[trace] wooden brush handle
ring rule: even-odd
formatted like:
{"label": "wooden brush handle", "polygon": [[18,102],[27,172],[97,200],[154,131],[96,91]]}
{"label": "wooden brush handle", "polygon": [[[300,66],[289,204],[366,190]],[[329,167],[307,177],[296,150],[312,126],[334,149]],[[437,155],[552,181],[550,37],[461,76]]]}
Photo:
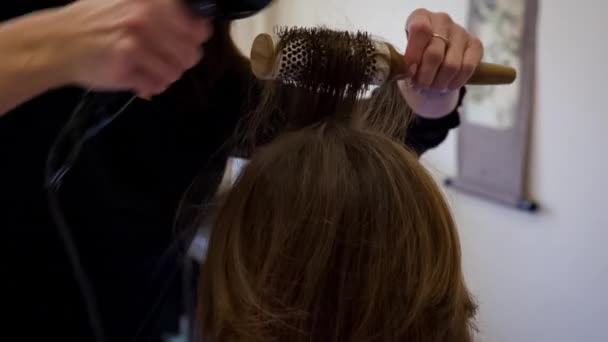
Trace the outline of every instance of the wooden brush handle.
{"label": "wooden brush handle", "polygon": [[491,85],[508,84],[512,83],[516,80],[517,74],[516,70],[514,68],[504,65],[485,62],[482,62],[475,71],[472,76],[467,82],[467,84],[474,85]]}
{"label": "wooden brush handle", "polygon": [[[280,59],[281,51],[277,51],[277,46],[278,42],[273,36],[266,34],[260,34],[255,39],[251,48],[250,58],[252,70],[256,77],[260,79],[271,80],[278,78],[281,71]],[[517,75],[515,68],[504,65],[482,62],[468,81],[467,84],[472,85],[491,85],[510,84],[516,79]],[[399,78],[406,69],[404,61],[404,56],[398,52],[393,46],[387,43],[375,42],[376,46],[375,57],[378,62],[378,71],[382,75],[377,79],[392,79]]]}
{"label": "wooden brush handle", "polygon": [[250,61],[252,70],[255,76],[260,79],[267,80],[275,79],[278,75],[277,65],[279,54],[276,50],[277,46],[277,43],[270,34],[260,34],[254,39],[250,53]]}

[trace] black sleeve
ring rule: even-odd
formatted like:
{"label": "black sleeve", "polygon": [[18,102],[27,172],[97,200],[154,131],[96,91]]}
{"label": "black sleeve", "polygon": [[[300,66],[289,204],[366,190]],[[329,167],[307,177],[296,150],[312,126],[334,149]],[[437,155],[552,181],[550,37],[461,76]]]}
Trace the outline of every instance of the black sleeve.
{"label": "black sleeve", "polygon": [[463,99],[466,93],[466,88],[462,87],[460,93],[460,97],[456,108],[449,114],[440,118],[434,119],[430,119],[415,115],[412,123],[408,130],[405,143],[409,147],[420,156],[427,151],[440,145],[446,138],[449,132],[460,125],[460,114],[459,110],[462,104]]}

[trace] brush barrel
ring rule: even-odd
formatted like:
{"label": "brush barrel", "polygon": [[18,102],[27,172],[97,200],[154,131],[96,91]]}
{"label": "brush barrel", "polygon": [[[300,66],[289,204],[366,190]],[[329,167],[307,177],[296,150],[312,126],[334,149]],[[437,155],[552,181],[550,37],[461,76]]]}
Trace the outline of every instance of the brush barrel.
{"label": "brush barrel", "polygon": [[[308,71],[306,61],[306,42],[299,42],[299,49],[303,51],[303,57],[294,58],[287,46],[279,51],[279,38],[266,34],[260,34],[255,38],[251,48],[250,57],[252,71],[257,78],[264,80],[290,79],[292,82],[302,75],[306,75]],[[403,61],[404,57],[392,45],[374,40],[374,69],[371,75],[371,85],[380,85],[390,79],[403,78],[402,72],[407,69]],[[508,66],[482,62],[466,84],[473,85],[490,85],[511,84],[516,78],[516,70]]]}
{"label": "brush barrel", "polygon": [[[307,77],[310,72],[309,67],[310,69],[307,51],[311,49],[308,42],[299,40],[291,43],[285,46],[279,47],[280,40],[278,37],[267,34],[260,34],[255,38],[250,51],[250,60],[252,71],[257,78],[263,80],[278,80],[296,83],[303,77]],[[391,65],[390,52],[387,45],[373,41],[374,46],[373,51],[373,63],[367,71],[370,79],[369,85],[380,85],[386,82],[390,76],[391,69],[395,67]]]}

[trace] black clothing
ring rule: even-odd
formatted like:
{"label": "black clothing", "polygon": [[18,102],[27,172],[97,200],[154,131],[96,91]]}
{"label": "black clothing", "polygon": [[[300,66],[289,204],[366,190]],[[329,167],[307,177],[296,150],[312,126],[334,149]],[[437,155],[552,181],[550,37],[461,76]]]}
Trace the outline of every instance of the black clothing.
{"label": "black clothing", "polygon": [[[120,117],[86,145],[76,165],[67,176],[61,191],[60,204],[67,218],[87,273],[93,284],[105,327],[112,342],[128,341],[135,333],[168,281],[173,279],[168,296],[137,341],[159,341],[163,333],[177,328],[181,305],[181,272],[177,270],[183,261],[176,251],[166,252],[176,238],[173,222],[180,199],[197,174],[206,194],[212,194],[218,185],[230,150],[226,143],[235,129],[244,97],[246,76],[240,68],[228,68],[214,84],[207,105],[197,106],[189,80],[179,81],[165,94],[150,101],[138,100]],[[0,119],[0,230],[2,234],[2,281],[4,289],[0,299],[0,309],[3,315],[2,334],[15,333],[19,341],[57,340],[85,342],[93,341],[82,300],[62,243],[49,213],[44,185],[44,168],[49,149],[83,93],[80,89],[64,88],[38,97],[19,107]],[[421,153],[440,144],[450,130],[459,124],[457,110],[439,120],[417,119],[409,132],[408,144]],[[0,2],[0,21],[46,7],[43,1],[25,0],[13,1]]]}

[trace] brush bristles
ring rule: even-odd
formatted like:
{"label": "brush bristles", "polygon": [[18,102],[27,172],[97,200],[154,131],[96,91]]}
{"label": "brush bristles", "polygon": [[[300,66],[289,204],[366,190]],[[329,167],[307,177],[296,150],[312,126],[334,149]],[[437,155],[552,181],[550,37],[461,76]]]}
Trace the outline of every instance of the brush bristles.
{"label": "brush bristles", "polygon": [[335,93],[339,90],[345,92],[365,92],[373,82],[373,78],[376,72],[375,45],[369,34],[362,32],[335,31],[319,27],[313,28],[277,28],[276,33],[279,39],[277,49],[280,53],[278,80],[286,84],[311,91],[327,93],[336,96],[349,96],[345,93]]}
{"label": "brush bristles", "polygon": [[275,33],[273,52],[277,50],[273,64],[281,63],[281,68],[274,67],[271,77],[263,77],[259,84],[260,88],[255,87],[255,106],[242,120],[239,127],[239,144],[246,153],[253,151],[256,147],[269,143],[278,136],[292,130],[327,123],[343,125],[347,127],[365,127],[391,136],[398,137],[403,141],[410,112],[409,108],[404,100],[396,83],[386,81],[386,72],[389,68],[385,57],[387,53],[382,44],[371,39],[369,35],[361,32],[353,33],[322,28],[296,28],[279,28]]}

